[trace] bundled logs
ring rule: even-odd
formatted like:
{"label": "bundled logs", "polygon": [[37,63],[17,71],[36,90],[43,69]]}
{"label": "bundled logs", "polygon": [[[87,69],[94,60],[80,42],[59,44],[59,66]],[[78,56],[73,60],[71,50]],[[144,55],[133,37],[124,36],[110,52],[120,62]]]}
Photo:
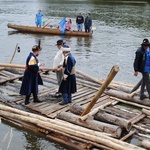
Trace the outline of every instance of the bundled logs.
{"label": "bundled logs", "polygon": [[69,122],[79,125],[83,126],[87,128],[102,132],[108,133],[110,136],[119,138],[121,136],[122,130],[119,126],[112,125],[107,123],[102,122],[91,119],[87,119],[87,120],[81,122],[81,121],[78,120],[79,116],[73,114],[68,112],[60,112],[57,116],[57,118],[64,120],[68,122]]}
{"label": "bundled logs", "polygon": [[7,107],[3,105],[0,105],[0,116],[8,118],[14,118],[12,119],[22,120],[20,121],[31,123],[39,127],[42,127],[47,130],[51,131],[55,130],[61,132],[63,135],[63,133],[72,135],[73,136],[85,139],[93,142],[102,144],[109,147],[113,149],[120,150],[139,150],[143,150],[143,148],[138,147],[131,144],[126,143],[122,141],[117,140],[105,135],[102,133],[95,131],[82,127],[66,122],[58,121],[60,120],[50,119],[46,118],[41,116],[26,112],[18,110],[13,108]]}
{"label": "bundled logs", "polygon": [[128,132],[131,128],[131,122],[123,118],[118,117],[105,112],[104,110],[100,109],[98,113],[96,114],[94,118],[97,120],[99,120],[112,123],[118,125],[123,128],[127,128],[126,129]]}

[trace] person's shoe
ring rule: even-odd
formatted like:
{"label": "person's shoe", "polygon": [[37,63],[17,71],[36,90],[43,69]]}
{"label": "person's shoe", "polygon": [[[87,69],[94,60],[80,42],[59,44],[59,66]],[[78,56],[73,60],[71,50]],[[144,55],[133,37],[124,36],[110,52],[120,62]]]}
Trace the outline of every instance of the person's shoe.
{"label": "person's shoe", "polygon": [[64,105],[68,104],[68,102],[62,101],[58,104],[60,105]]}
{"label": "person's shoe", "polygon": [[42,101],[41,102],[36,94],[33,94],[33,100],[34,98],[33,102],[37,103],[41,103]]}
{"label": "person's shoe", "polygon": [[146,98],[146,95],[141,95],[140,98],[140,100],[142,100]]}
{"label": "person's shoe", "polygon": [[27,95],[25,99],[25,105],[29,104],[30,102],[29,101],[30,95]]}
{"label": "person's shoe", "polygon": [[25,101],[25,105],[26,105],[30,103],[29,101]]}

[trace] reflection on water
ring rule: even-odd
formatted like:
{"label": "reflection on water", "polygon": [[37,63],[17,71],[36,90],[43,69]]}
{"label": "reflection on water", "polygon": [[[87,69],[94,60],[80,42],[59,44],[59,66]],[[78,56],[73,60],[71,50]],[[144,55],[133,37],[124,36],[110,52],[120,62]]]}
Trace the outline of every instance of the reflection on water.
{"label": "reflection on water", "polygon": [[66,148],[62,147],[57,143],[52,142],[47,140],[41,136],[32,132],[28,132],[18,129],[17,129],[13,127],[10,128],[8,125],[1,123],[0,126],[0,149],[3,150],[9,149],[12,150],[59,150],[67,150]]}

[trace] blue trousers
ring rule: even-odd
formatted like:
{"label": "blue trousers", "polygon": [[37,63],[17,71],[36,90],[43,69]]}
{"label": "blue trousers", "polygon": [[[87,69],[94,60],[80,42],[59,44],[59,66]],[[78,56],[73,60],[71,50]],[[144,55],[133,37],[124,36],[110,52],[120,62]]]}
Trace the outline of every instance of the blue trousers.
{"label": "blue trousers", "polygon": [[71,103],[72,101],[72,94],[64,93],[62,94],[63,100],[64,102]]}
{"label": "blue trousers", "polygon": [[83,25],[81,24],[77,24],[77,29],[78,31],[82,31]]}

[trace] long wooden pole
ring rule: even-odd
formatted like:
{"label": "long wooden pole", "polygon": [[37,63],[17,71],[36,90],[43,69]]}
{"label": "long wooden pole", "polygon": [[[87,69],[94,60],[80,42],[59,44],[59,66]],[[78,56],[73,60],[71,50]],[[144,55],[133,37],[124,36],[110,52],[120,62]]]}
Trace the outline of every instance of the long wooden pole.
{"label": "long wooden pole", "polygon": [[103,83],[101,87],[94,97],[84,111],[81,115],[82,116],[83,116],[89,113],[92,108],[96,102],[99,98],[110,83],[113,79],[119,70],[119,67],[117,66],[113,66],[107,78],[104,83]]}
{"label": "long wooden pole", "polygon": [[18,44],[17,42],[15,49],[15,50],[10,61],[10,65],[11,64],[15,55],[18,48]]}
{"label": "long wooden pole", "polygon": [[[16,68],[25,69],[25,66],[24,65],[12,64],[4,63],[0,63],[0,67],[5,67],[12,68]],[[43,71],[51,71],[55,69],[52,68],[48,68],[44,67],[46,68],[42,67]]]}

